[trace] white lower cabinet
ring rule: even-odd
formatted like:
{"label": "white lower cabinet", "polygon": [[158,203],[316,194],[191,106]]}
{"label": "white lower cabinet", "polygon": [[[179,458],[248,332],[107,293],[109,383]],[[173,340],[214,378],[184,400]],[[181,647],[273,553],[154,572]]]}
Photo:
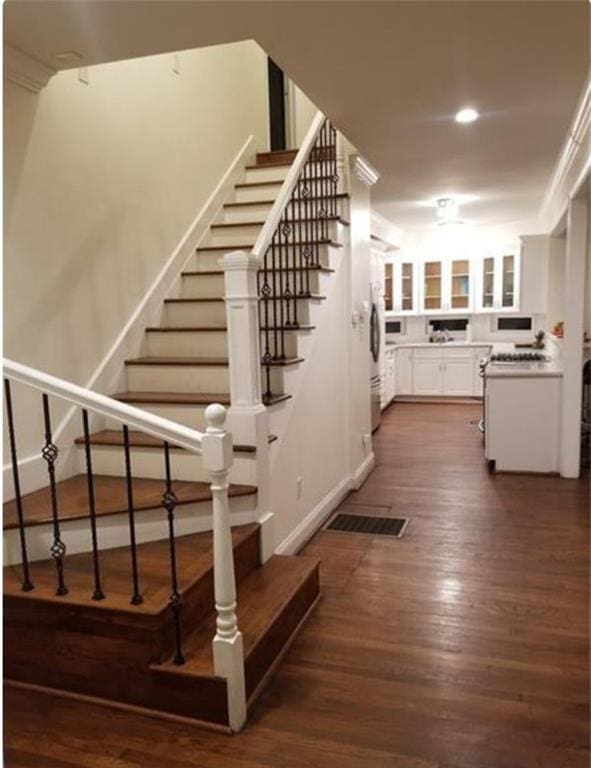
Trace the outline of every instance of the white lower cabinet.
{"label": "white lower cabinet", "polygon": [[488,352],[488,347],[444,348],[434,348],[417,347],[413,348],[397,348],[396,353],[396,395],[467,397],[482,397],[482,381],[479,375],[480,359]]}
{"label": "white lower cabinet", "polygon": [[413,350],[408,348],[401,348],[396,350],[395,359],[395,389],[396,395],[413,395]]}
{"label": "white lower cabinet", "polygon": [[438,350],[428,350],[418,349],[414,351],[413,360],[413,390],[412,394],[420,396],[441,395],[443,392],[443,372],[442,353]]}

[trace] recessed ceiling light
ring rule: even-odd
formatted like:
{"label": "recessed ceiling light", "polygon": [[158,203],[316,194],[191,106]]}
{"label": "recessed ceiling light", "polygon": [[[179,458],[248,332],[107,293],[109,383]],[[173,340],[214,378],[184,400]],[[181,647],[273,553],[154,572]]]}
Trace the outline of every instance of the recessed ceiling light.
{"label": "recessed ceiling light", "polygon": [[456,122],[461,123],[470,123],[475,121],[479,118],[479,113],[474,108],[468,107],[462,109],[458,111],[455,117]]}

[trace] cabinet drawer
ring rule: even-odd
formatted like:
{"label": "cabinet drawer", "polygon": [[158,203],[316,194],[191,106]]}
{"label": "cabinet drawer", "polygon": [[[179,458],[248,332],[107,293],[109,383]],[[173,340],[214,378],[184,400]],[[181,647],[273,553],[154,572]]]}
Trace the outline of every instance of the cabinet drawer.
{"label": "cabinet drawer", "polygon": [[443,352],[444,359],[449,360],[473,360],[473,348],[445,348]]}
{"label": "cabinet drawer", "polygon": [[413,350],[413,356],[415,360],[429,360],[433,361],[436,360],[441,361],[443,357],[443,350],[439,349],[423,348],[420,347]]}

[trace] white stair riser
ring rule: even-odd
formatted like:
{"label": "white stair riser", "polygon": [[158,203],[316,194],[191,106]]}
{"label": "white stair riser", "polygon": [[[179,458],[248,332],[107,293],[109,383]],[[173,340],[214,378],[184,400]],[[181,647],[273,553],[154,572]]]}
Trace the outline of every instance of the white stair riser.
{"label": "white stair riser", "polygon": [[[204,412],[207,405],[195,404],[144,403],[142,402],[132,402],[130,404],[143,410],[200,431],[205,430],[205,423]],[[121,425],[113,421],[107,420],[107,429],[121,429]]]}
{"label": "white stair riser", "polygon": [[[289,226],[289,230],[282,229],[281,242],[283,246],[296,242],[321,239],[326,239],[344,243],[342,229],[343,225],[333,220],[328,222],[324,229],[319,221],[318,225],[310,221],[307,225],[303,223]],[[251,245],[256,242],[261,226],[244,225],[244,226],[219,229],[210,229],[207,234],[200,243],[199,248],[226,246],[230,250],[239,246]]]}
{"label": "white stair riser", "polygon": [[[263,325],[278,325],[285,322],[289,319],[292,323],[294,320],[294,301],[289,301],[289,307],[284,302],[282,310],[279,302],[268,301],[262,303],[261,314],[261,318]],[[299,324],[305,325],[310,323],[309,299],[297,299],[297,320]]]}
{"label": "white stair riser", "polygon": [[[205,470],[201,456],[177,449],[170,449],[172,479],[196,482],[209,482],[210,478]],[[161,449],[133,447],[131,451],[132,475],[136,477],[159,479],[164,477],[164,455]],[[92,445],[92,464],[95,475],[125,476],[125,461],[123,448],[119,446],[100,446]],[[256,485],[256,454],[236,453],[230,473],[230,483]],[[84,448],[79,446],[78,459],[80,473],[86,472]]]}
{"label": "white stair riser", "polygon": [[189,327],[193,326],[216,327],[225,327],[227,322],[226,319],[226,309],[224,301],[217,301],[215,302],[168,302],[166,305],[166,325],[174,327]]}
{"label": "white stair riser", "polygon": [[272,184],[258,185],[246,187],[236,187],[234,191],[234,198],[231,202],[246,202],[257,201],[261,199],[275,199],[279,193],[282,183],[280,181]]}
{"label": "white stair riser", "polygon": [[[212,526],[212,505],[210,500],[192,504],[180,505],[175,510],[175,534],[181,536],[211,530]],[[104,550],[129,545],[129,521],[127,513],[97,517],[99,550]],[[61,520],[61,537],[66,546],[66,557],[64,565],[66,584],[68,580],[68,562],[67,555],[92,551],[89,519],[84,520]],[[169,538],[166,516],[162,507],[153,510],[137,511],[135,518],[136,540],[137,544]],[[50,523],[27,528],[27,544],[29,561],[33,562],[50,558],[50,548],[53,541],[53,531]],[[230,498],[231,526],[242,525],[256,521],[256,494]],[[17,529],[12,529],[4,532],[4,565],[12,565],[22,562],[20,554],[20,546]],[[92,590],[92,582],[89,580],[89,596]],[[143,584],[141,568],[140,562],[140,583]]]}
{"label": "white stair riser", "polygon": [[256,168],[251,168],[246,170],[245,179],[244,178],[245,183],[258,183],[270,181],[278,181],[283,182],[289,170],[288,166],[263,166]]}
{"label": "white stair riser", "polygon": [[128,390],[132,391],[153,392],[227,392],[229,388],[229,374],[227,366],[199,366],[133,365],[127,367]]}
{"label": "white stair riser", "polygon": [[181,275],[181,287],[180,298],[219,298],[224,296],[225,288],[224,275],[191,275]]}
{"label": "white stair riser", "polygon": [[[186,267],[187,271],[197,270],[223,269],[223,256],[235,250],[230,246],[227,250],[213,251],[198,251],[189,261]],[[317,247],[317,261],[320,265],[328,267],[334,267],[339,256],[341,249],[324,244]],[[294,259],[293,249],[289,248],[283,255],[283,265],[287,264],[293,267]],[[296,249],[295,257],[296,261],[296,266],[300,266],[300,254],[299,249]]]}
{"label": "white stair riser", "polygon": [[216,223],[241,223],[265,221],[270,213],[273,203],[272,195],[267,194],[261,194],[259,199],[264,200],[268,200],[268,202],[241,207],[236,207],[224,208]]}
{"label": "white stair riser", "polygon": [[259,222],[255,224],[245,224],[234,227],[210,228],[205,236],[200,242],[199,247],[203,247],[223,245],[234,246],[242,245],[246,243],[255,243],[263,225]]}
{"label": "white stair riser", "polygon": [[212,332],[206,331],[180,331],[178,332],[151,332],[147,335],[148,339],[148,355],[153,356],[192,357],[202,356],[221,357],[228,357],[228,343],[226,331],[216,331]]}
{"label": "white stair riser", "polygon": [[[261,194],[260,197],[254,199],[267,200],[268,202],[262,202],[256,205],[252,205],[234,208],[235,207],[224,208],[222,212],[218,217],[216,223],[244,223],[265,221],[270,213],[273,203],[272,196],[267,194]],[[346,198],[340,198],[337,203],[337,214],[348,220],[348,207]],[[302,215],[305,215],[305,206],[302,206]]]}

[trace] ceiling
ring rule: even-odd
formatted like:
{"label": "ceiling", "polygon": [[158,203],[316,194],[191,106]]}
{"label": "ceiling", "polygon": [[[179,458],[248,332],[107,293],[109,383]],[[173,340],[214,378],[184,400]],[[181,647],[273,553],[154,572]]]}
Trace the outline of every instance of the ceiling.
{"label": "ceiling", "polygon": [[[464,195],[469,201],[460,210],[466,222],[506,227],[516,232],[535,231],[537,212],[589,68],[589,3],[584,0],[565,1],[427,2],[284,1],[266,2],[207,2],[140,0],[66,2],[9,0],[4,5],[4,40],[52,67],[78,66],[244,39],[255,38],[382,174],[373,192],[375,209],[404,228],[423,228],[435,222],[434,210],[427,202],[444,195]],[[459,125],[452,119],[456,111],[466,105],[477,107],[482,117],[475,124]],[[84,58],[60,65],[54,54],[76,50]]]}

